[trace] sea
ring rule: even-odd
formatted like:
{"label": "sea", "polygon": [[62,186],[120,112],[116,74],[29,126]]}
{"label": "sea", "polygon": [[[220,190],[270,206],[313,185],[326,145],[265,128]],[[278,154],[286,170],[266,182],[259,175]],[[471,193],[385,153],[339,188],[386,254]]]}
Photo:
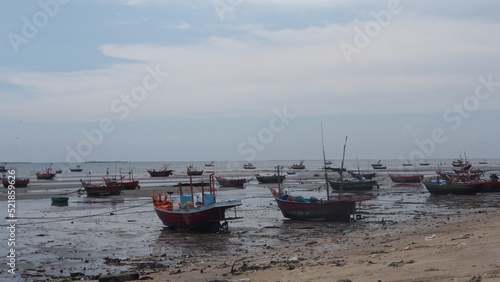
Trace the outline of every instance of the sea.
{"label": "sea", "polygon": [[[71,273],[83,273],[88,276],[114,273],[130,269],[130,265],[106,263],[113,260],[141,261],[151,256],[162,256],[172,265],[181,261],[196,260],[199,253],[206,257],[251,252],[287,247],[293,240],[313,240],[319,236],[344,236],[346,231],[375,228],[389,222],[394,223],[418,220],[445,214],[454,214],[473,209],[479,210],[497,207],[500,202],[500,193],[488,193],[473,195],[450,195],[438,196],[430,195],[422,184],[403,184],[393,183],[388,176],[388,172],[404,174],[418,173],[429,177],[435,177],[435,169],[451,170],[451,159],[445,160],[428,160],[429,166],[418,165],[402,166],[401,160],[380,160],[387,168],[383,170],[374,170],[371,165],[379,160],[346,160],[343,166],[350,170],[377,173],[378,188],[358,194],[372,199],[360,203],[358,217],[347,223],[321,222],[298,222],[285,219],[278,208],[268,188],[274,184],[259,184],[253,176],[257,174],[274,174],[277,165],[285,175],[284,186],[291,194],[326,199],[326,193],[322,160],[304,160],[304,170],[294,170],[289,167],[300,162],[287,160],[254,161],[255,170],[243,169],[243,161],[215,161],[214,166],[206,166],[212,161],[188,162],[96,162],[79,163],[83,172],[72,172],[68,170],[78,165],[66,163],[7,163],[6,167],[18,177],[30,177],[30,189],[17,188],[15,202],[15,221],[9,221],[8,189],[0,189],[0,211],[4,218],[0,226],[3,252],[0,280],[16,280],[57,279],[63,277],[70,277]],[[250,179],[244,189],[222,188],[218,190],[218,199],[241,199],[243,204],[234,211],[239,219],[229,222],[229,232],[220,234],[177,231],[163,226],[153,209],[150,196],[127,196],[127,190],[123,195],[93,198],[77,193],[81,180],[97,182],[104,176],[127,175],[132,172],[134,178],[139,180],[142,190],[152,189],[157,193],[167,194],[162,190],[179,182],[190,181],[185,172],[188,165],[206,172],[196,180],[208,181],[210,172],[225,177],[245,177]],[[500,159],[487,159],[488,164],[479,164],[479,160],[471,160],[474,168],[483,170],[486,178],[493,173],[500,175]],[[37,180],[34,173],[50,168],[63,170],[52,180]],[[160,169],[165,165],[174,171],[172,176],[155,178],[149,176],[147,169]],[[55,193],[69,196],[69,203],[64,206],[53,205],[49,197]],[[11,249],[15,251],[15,274],[8,273]],[[331,167],[341,167],[341,160],[332,160]],[[338,177],[337,172],[328,172],[329,177]],[[9,246],[9,239],[14,237],[15,245]],[[7,229],[15,223],[14,233]]]}

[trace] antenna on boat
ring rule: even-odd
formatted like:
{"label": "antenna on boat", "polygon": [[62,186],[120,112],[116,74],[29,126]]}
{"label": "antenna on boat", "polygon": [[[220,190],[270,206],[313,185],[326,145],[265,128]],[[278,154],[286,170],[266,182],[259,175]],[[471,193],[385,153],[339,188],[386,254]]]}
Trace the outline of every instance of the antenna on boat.
{"label": "antenna on boat", "polygon": [[340,185],[339,194],[339,198],[343,198],[343,190],[344,182],[343,177],[344,165],[345,153],[347,140],[347,136],[346,135],[345,142],[343,150],[343,155],[341,164],[340,175]]}
{"label": "antenna on boat", "polygon": [[325,174],[324,172],[327,195],[327,200],[330,200],[329,187],[327,171],[326,166],[326,160],[324,144],[323,131],[323,127],[321,122],[321,132],[322,144],[323,156],[324,164],[324,168]]}

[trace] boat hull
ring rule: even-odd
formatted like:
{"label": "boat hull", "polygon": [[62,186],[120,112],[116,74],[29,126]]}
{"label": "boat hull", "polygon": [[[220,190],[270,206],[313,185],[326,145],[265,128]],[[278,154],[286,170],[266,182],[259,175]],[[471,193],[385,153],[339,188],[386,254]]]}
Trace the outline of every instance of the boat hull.
{"label": "boat hull", "polygon": [[225,210],[241,205],[241,200],[234,200],[232,201],[227,201],[214,203],[210,205],[191,209],[179,210],[166,210],[154,207],[156,214],[165,226],[186,230],[192,229],[195,230],[205,230],[219,227],[221,221],[227,220]]}
{"label": "boat hull", "polygon": [[150,176],[153,177],[167,177],[172,174],[173,170],[162,170],[158,171],[154,170],[147,170]]}
{"label": "boat hull", "polygon": [[500,192],[500,182],[498,181],[491,180],[487,180],[483,182],[483,188],[482,186],[481,192]]}
{"label": "boat hull", "polygon": [[56,175],[56,173],[36,173],[36,175],[37,179],[52,180]]}
{"label": "boat hull", "polygon": [[423,184],[431,194],[436,195],[445,195],[449,194],[462,195],[474,195],[482,191],[483,183],[466,183],[444,184],[438,184],[430,182],[424,181],[423,180]]}
{"label": "boat hull", "polygon": [[261,183],[281,183],[284,181],[285,177],[285,175],[280,175],[279,178],[276,174],[276,176],[264,176],[256,175],[256,179]]}
{"label": "boat hull", "polygon": [[123,189],[123,185],[113,185],[105,186],[95,185],[85,184],[84,187],[86,192],[88,196],[98,196],[115,195],[119,195],[122,193]]}
{"label": "boat hull", "polygon": [[6,179],[2,179],[2,183],[5,188],[8,188],[10,184],[11,185],[12,185],[16,188],[25,187],[27,187],[30,181],[29,178],[25,178],[27,179],[15,179],[13,184],[8,183],[10,182]]}
{"label": "boat hull", "polygon": [[[354,180],[356,181],[344,181],[343,184],[343,190],[350,191],[366,191],[371,190],[375,187],[378,187],[378,183],[374,180],[370,180],[364,181]],[[340,190],[341,186],[341,182],[336,180],[329,180],[330,187],[334,190]]]}
{"label": "boat hull", "polygon": [[242,188],[247,181],[248,180],[244,178],[234,179],[229,179],[220,177],[216,177],[216,179],[221,187],[238,187]]}
{"label": "boat hull", "polygon": [[400,183],[420,183],[424,176],[422,175],[401,175],[389,174],[389,176],[393,182]]}

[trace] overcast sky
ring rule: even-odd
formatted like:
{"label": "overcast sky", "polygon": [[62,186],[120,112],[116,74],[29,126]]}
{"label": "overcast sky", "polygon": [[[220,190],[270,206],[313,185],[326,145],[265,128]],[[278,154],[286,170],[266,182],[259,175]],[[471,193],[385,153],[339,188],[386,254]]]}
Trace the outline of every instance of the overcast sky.
{"label": "overcast sky", "polygon": [[36,162],[108,160],[147,161],[183,161],[228,160],[232,161],[321,159],[321,124],[322,122],[327,158],[341,158],[344,138],[349,136],[346,158],[385,159],[426,159],[455,158],[465,150],[470,158],[500,158],[500,22],[498,1],[470,1],[258,0],[199,0],[185,1],[143,0],[41,0],[36,1],[1,1],[0,82],[0,161],[29,161]]}

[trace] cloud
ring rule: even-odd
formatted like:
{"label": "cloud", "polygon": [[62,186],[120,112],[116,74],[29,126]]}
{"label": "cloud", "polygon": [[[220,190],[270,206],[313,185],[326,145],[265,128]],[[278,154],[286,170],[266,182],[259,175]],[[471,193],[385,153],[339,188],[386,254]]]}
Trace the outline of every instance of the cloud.
{"label": "cloud", "polygon": [[191,29],[191,25],[185,21],[180,24],[176,25],[165,25],[164,28],[171,29],[179,29],[184,30]]}

